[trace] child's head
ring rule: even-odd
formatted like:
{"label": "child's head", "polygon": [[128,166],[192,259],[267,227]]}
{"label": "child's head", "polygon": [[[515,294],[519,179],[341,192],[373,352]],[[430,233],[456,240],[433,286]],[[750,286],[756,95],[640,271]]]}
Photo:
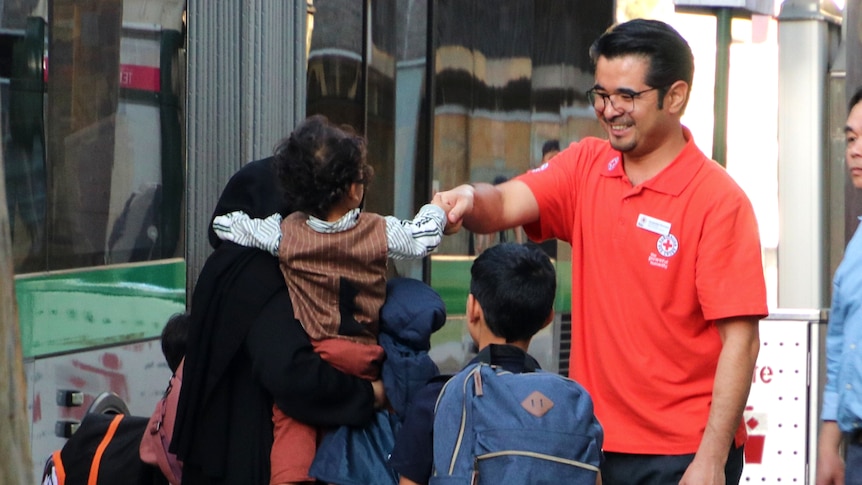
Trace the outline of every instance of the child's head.
{"label": "child's head", "polygon": [[161,343],[162,351],[171,371],[175,373],[186,352],[186,346],[189,323],[189,313],[178,313],[171,316],[168,320],[161,334]]}
{"label": "child's head", "polygon": [[349,128],[336,126],[320,115],[314,115],[301,122],[291,134],[276,147],[274,161],[279,180],[284,189],[287,202],[292,208],[323,219],[327,217],[331,209],[341,203],[349,193],[353,184],[368,185],[373,174],[373,170],[366,160],[366,142]]}
{"label": "child's head", "polygon": [[491,247],[482,252],[475,260],[471,269],[470,293],[482,309],[486,325],[493,334],[509,343],[520,341],[528,341],[547,324],[552,313],[556,289],[556,280],[555,271],[548,256],[533,244],[502,243]]}

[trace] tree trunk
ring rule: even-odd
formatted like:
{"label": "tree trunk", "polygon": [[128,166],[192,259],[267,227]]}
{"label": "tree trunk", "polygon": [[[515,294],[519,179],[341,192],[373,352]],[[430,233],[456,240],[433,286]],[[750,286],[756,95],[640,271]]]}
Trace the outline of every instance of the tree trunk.
{"label": "tree trunk", "polygon": [[3,150],[0,148],[0,366],[6,370],[0,372],[0,484],[9,485],[21,485],[33,483],[28,416],[26,404],[26,388],[15,292],[11,241],[5,184]]}

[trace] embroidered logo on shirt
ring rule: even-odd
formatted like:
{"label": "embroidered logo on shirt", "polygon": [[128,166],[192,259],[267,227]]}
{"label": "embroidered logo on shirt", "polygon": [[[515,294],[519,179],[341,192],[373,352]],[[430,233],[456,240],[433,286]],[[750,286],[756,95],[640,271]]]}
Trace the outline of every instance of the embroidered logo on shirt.
{"label": "embroidered logo on shirt", "polygon": [[656,254],[651,252],[649,256],[649,265],[657,267],[666,270],[668,266],[669,260],[661,257]]}
{"label": "embroidered logo on shirt", "polygon": [[531,172],[535,173],[540,172],[544,170],[548,167],[548,162],[543,163],[543,164],[536,168],[531,170]]}
{"label": "embroidered logo on shirt", "polygon": [[616,166],[618,165],[619,161],[619,157],[614,157],[607,165],[607,170],[609,171],[613,171]]}
{"label": "embroidered logo on shirt", "polygon": [[666,235],[662,235],[658,240],[656,246],[657,249],[662,256],[669,257],[673,256],[677,251],[679,247],[677,239],[671,233]]}
{"label": "embroidered logo on shirt", "polygon": [[651,252],[648,259],[650,265],[656,267],[667,270],[669,263],[669,258],[676,254],[679,248],[679,244],[675,236],[671,234],[661,235],[656,244],[656,248],[660,254],[658,254]]}

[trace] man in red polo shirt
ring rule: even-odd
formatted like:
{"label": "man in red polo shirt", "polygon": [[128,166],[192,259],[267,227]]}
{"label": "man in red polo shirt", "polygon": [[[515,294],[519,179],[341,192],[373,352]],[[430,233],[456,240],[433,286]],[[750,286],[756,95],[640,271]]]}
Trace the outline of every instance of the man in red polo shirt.
{"label": "man in red polo shirt", "polygon": [[638,19],[612,27],[595,42],[589,51],[595,66],[595,85],[586,93],[609,139],[587,138],[568,147],[550,162],[505,184],[463,185],[437,195],[453,207],[449,222],[483,234],[522,224],[532,239],[558,238],[572,244],[572,346],[570,376],[583,384],[594,398],[596,413],[605,430],[603,484],[738,484],[741,475],[746,434],[742,416],[759,347],[758,320],[768,313],[757,223],[749,200],[724,169],[701,152],[680,120],[688,100],[693,74],[693,57],[687,42],[665,22]]}

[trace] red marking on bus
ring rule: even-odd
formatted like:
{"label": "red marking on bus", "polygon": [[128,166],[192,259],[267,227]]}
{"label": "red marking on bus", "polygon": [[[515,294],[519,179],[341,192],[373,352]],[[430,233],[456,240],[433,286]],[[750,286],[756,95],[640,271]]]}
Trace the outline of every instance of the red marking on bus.
{"label": "red marking on bus", "polygon": [[42,420],[41,399],[41,393],[36,393],[33,403],[32,410],[32,415],[33,423],[37,423]]}
{"label": "red marking on bus", "polygon": [[155,67],[136,65],[127,65],[125,64],[120,66],[120,87],[125,88],[156,92],[160,92],[160,69]]}

